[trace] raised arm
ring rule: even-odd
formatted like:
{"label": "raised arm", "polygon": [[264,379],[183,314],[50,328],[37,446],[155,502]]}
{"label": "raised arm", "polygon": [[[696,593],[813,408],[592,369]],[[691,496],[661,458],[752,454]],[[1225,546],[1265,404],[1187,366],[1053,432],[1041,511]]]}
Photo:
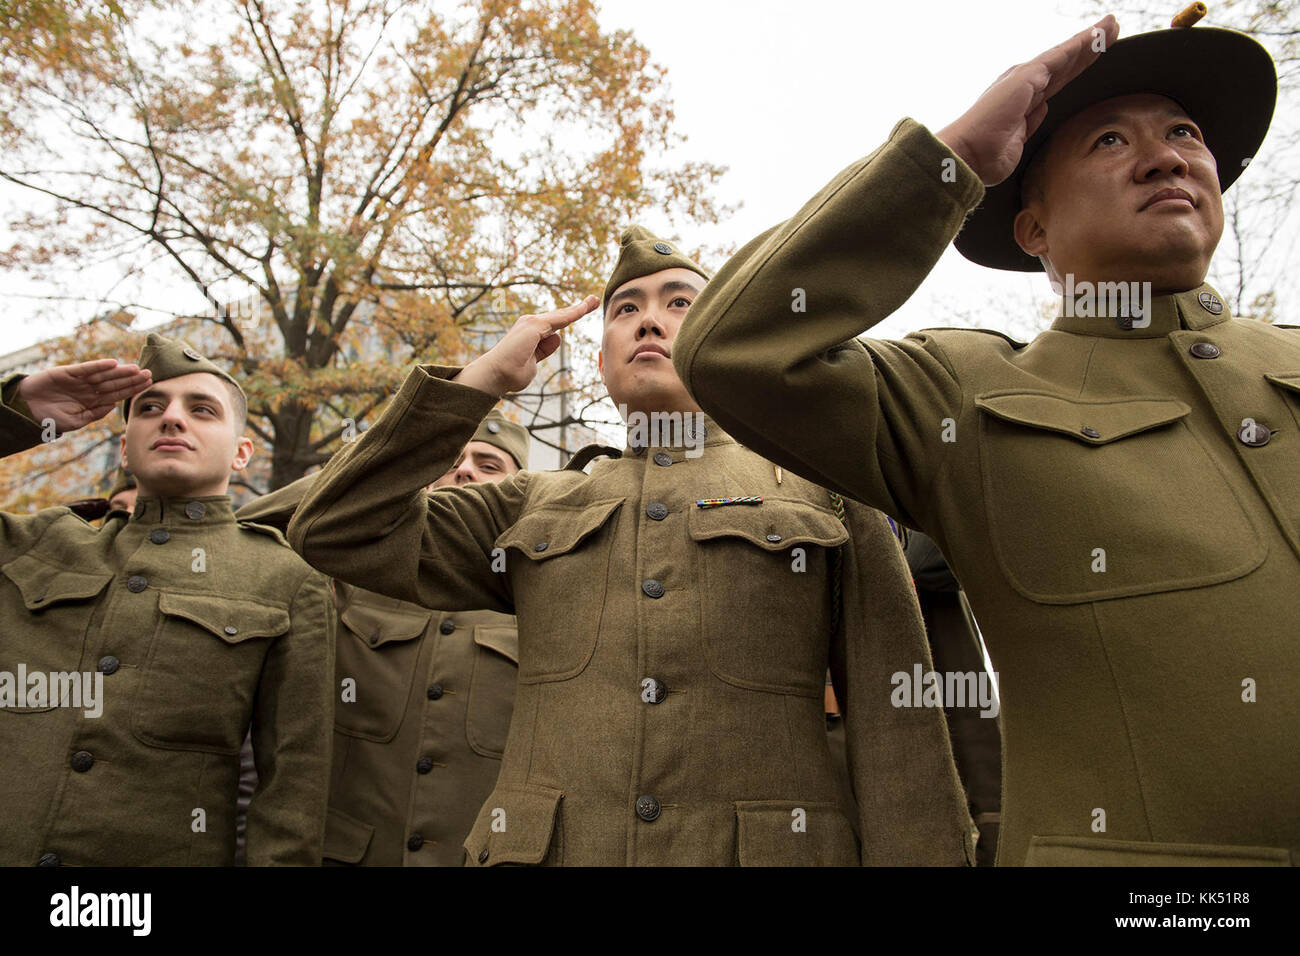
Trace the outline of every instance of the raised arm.
{"label": "raised arm", "polygon": [[516,521],[527,497],[532,475],[526,471],[497,483],[442,488],[426,493],[424,488],[449,470],[483,418],[503,394],[526,387],[536,373],[536,364],[559,346],[559,331],[590,310],[598,301],[590,297],[579,304],[538,316],[523,316],[494,348],[462,369],[422,365],[413,370],[376,424],[327,463],[297,509],[287,531],[290,542],[313,567],[346,582],[404,600],[449,610],[485,608],[508,612],[514,610],[505,575],[495,569],[491,554],[496,538]]}

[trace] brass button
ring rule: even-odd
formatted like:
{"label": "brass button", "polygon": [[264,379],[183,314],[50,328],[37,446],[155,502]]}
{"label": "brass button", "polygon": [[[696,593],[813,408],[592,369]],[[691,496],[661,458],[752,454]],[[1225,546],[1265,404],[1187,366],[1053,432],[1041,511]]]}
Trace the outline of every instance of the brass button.
{"label": "brass button", "polygon": [[119,659],[112,655],[106,655],[100,659],[97,665],[97,670],[106,675],[110,675],[116,672],[120,668],[120,663]]}
{"label": "brass button", "polygon": [[411,851],[418,851],[424,844],[424,840],[421,834],[417,833],[413,833],[409,838],[407,842],[407,849]]}
{"label": "brass button", "polygon": [[238,629],[236,626],[227,624],[223,629],[224,633],[230,636],[234,636],[238,634]]}
{"label": "brass button", "polygon": [[1203,292],[1198,295],[1198,301],[1203,308],[1208,312],[1215,315],[1220,315],[1223,311],[1223,304],[1215,295],[1209,292]]}
{"label": "brass button", "polygon": [[1217,358],[1221,355],[1221,351],[1215,344],[1208,342],[1197,342],[1191,346],[1190,353],[1195,357],[1201,359],[1213,359]]}
{"label": "brass button", "polygon": [[664,452],[660,452],[653,455],[653,460],[656,465],[663,467],[667,467],[673,465],[673,460],[670,454]]}
{"label": "brass button", "polygon": [[1248,420],[1239,430],[1237,438],[1244,444],[1250,447],[1262,447],[1268,444],[1271,440],[1272,431],[1268,426]]}
{"label": "brass button", "polygon": [[191,347],[185,347],[182,351],[183,355],[193,361],[201,361],[201,355]]}
{"label": "brass button", "polygon": [[444,635],[451,635],[456,629],[456,625],[454,621],[450,619],[444,619],[439,626],[440,633]]}
{"label": "brass button", "polygon": [[147,579],[143,576],[137,575],[133,575],[128,579],[127,586],[130,591],[134,593],[139,593],[145,590],[148,585]]}
{"label": "brass button", "polygon": [[666,684],[659,680],[654,678],[645,678],[642,682],[642,700],[647,703],[654,704],[659,704],[666,698],[667,692]]}
{"label": "brass button", "polygon": [[434,762],[431,757],[426,756],[420,758],[417,762],[416,767],[418,774],[428,774],[433,768]]}
{"label": "brass button", "polygon": [[200,520],[204,517],[206,509],[203,503],[198,501],[191,501],[185,505],[185,515],[192,520]]}
{"label": "brass button", "polygon": [[639,818],[647,822],[651,822],[659,817],[661,810],[661,804],[653,795],[641,795],[636,802],[636,813]]}
{"label": "brass button", "polygon": [[75,772],[84,773],[91,769],[95,761],[94,755],[86,751],[78,751],[72,755],[70,761],[72,768]]}
{"label": "brass button", "polygon": [[61,865],[61,860],[58,855],[51,853],[45,853],[39,859],[37,865],[43,867],[55,867]]}
{"label": "brass button", "polygon": [[150,531],[149,538],[151,542],[160,545],[165,543],[169,540],[170,536],[169,532],[165,529],[161,528],[157,528]]}
{"label": "brass button", "polygon": [[534,543],[533,547],[535,552],[541,553],[547,550],[548,546],[548,542],[544,541]]}
{"label": "brass button", "polygon": [[672,253],[672,248],[666,243],[659,241],[654,244],[653,247],[654,251],[662,255],[667,255]]}
{"label": "brass button", "polygon": [[660,502],[654,502],[649,505],[646,510],[647,515],[652,519],[658,521],[662,521],[669,513],[667,506]]}
{"label": "brass button", "polygon": [[427,688],[426,694],[429,700],[435,701],[440,699],[443,695],[444,691],[441,685],[437,683],[434,683]]}
{"label": "brass button", "polygon": [[781,535],[774,533],[770,534],[766,535],[766,540],[771,543],[780,543],[783,539]]}
{"label": "brass button", "polygon": [[1083,427],[1081,430],[1081,434],[1092,439],[1097,439],[1101,437],[1099,432],[1095,429],[1090,427]]}
{"label": "brass button", "polygon": [[486,863],[489,858],[489,850],[485,848],[478,855],[477,859],[480,864]]}
{"label": "brass button", "polygon": [[654,599],[661,598],[665,592],[665,588],[661,583],[654,579],[648,579],[642,583],[642,591],[648,596]]}

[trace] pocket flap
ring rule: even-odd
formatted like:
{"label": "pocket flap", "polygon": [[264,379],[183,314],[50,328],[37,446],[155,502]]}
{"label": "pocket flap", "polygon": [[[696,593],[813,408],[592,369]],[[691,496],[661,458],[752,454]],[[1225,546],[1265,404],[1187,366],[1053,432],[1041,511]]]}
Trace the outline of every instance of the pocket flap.
{"label": "pocket flap", "polygon": [[499,788],[493,791],[483,805],[464,845],[467,852],[466,864],[472,866],[492,866],[506,863],[539,864],[545,859],[551,844],[558,809],[563,796],[562,791],[536,785],[525,788]]}
{"label": "pocket flap", "polygon": [[735,804],[737,820],[737,855],[740,866],[860,866],[859,844],[846,817],[836,804],[827,803],[776,801],[742,801]]}
{"label": "pocket flap", "polygon": [[849,537],[846,528],[833,512],[802,500],[764,498],[760,505],[730,505],[703,509],[692,503],[688,518],[688,530],[692,540],[701,541],[724,537],[739,537],[765,550],[780,551],[801,544],[812,544],[830,548],[845,543]]}
{"label": "pocket flap", "polygon": [[518,646],[519,642],[517,628],[512,626],[492,625],[476,625],[473,632],[473,640],[478,645],[496,652],[517,664],[518,660]]}
{"label": "pocket flap", "polygon": [[1209,845],[1162,843],[1078,837],[1032,836],[1025,860],[1027,866],[1292,866],[1290,850],[1280,848],[1228,845]]}
{"label": "pocket flap", "polygon": [[280,636],[288,631],[290,620],[287,608],[234,599],[224,595],[194,594],[163,590],[159,597],[159,608],[164,614],[189,620],[229,643],[236,643],[252,638]]}
{"label": "pocket flap", "polygon": [[406,641],[422,635],[427,629],[432,612],[419,606],[363,590],[336,580],[337,605],[340,618],[347,628],[365,640],[372,647],[378,647],[392,641]]}
{"label": "pocket flap", "polygon": [[1265,379],[1282,388],[1293,392],[1300,393],[1300,373],[1295,373],[1291,374],[1266,374]]}
{"label": "pocket flap", "polygon": [[582,507],[545,507],[529,512],[502,534],[495,542],[497,547],[517,549],[533,561],[542,561],[567,553],[604,525],[625,499],[616,498],[592,502]]}
{"label": "pocket flap", "polygon": [[112,572],[83,572],[49,564],[29,553],[24,554],[5,564],[0,570],[20,589],[27,610],[38,610],[66,600],[82,600],[96,596],[113,578]]}
{"label": "pocket flap", "polygon": [[375,828],[356,819],[331,806],[327,813],[326,826],[322,854],[324,858],[351,864],[359,863],[365,856]]}
{"label": "pocket flap", "polygon": [[1008,422],[1063,434],[1087,445],[1100,445],[1177,421],[1190,413],[1190,407],[1177,400],[1156,398],[1107,401],[1092,401],[1069,399],[1048,393],[1032,392],[1017,392],[981,396],[976,399],[976,405],[989,414]]}

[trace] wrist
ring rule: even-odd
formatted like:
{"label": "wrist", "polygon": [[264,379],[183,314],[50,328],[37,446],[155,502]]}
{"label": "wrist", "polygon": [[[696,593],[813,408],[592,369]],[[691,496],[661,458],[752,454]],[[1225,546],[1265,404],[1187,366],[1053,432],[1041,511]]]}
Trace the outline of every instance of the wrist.
{"label": "wrist", "polygon": [[496,398],[500,398],[507,390],[503,386],[491,367],[481,357],[472,361],[450,380],[458,384],[474,388],[484,392]]}

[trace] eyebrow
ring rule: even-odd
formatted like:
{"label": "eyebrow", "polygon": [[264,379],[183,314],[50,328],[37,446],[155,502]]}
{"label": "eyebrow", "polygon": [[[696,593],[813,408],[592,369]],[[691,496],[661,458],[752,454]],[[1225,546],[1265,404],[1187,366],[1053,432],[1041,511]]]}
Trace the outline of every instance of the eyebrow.
{"label": "eyebrow", "polygon": [[486,459],[503,465],[506,463],[503,453],[492,452],[481,450],[476,450],[469,452],[470,457],[477,459]]}
{"label": "eyebrow", "polygon": [[[671,280],[663,284],[660,288],[660,293],[668,293],[688,291],[699,295],[700,289],[692,284],[682,280]],[[627,299],[643,299],[647,296],[645,290],[640,287],[631,287],[617,293],[610,298],[609,305],[613,305],[618,302]]]}
{"label": "eyebrow", "polygon": [[[183,392],[181,397],[190,402],[204,402],[218,406],[224,415],[226,408],[215,394],[198,391]],[[132,405],[133,409],[139,403],[147,399],[154,398],[165,400],[170,396],[162,389],[150,388],[134,398]]]}
{"label": "eyebrow", "polygon": [[[1104,126],[1118,125],[1130,118],[1126,114],[1118,113],[1109,113],[1091,123],[1081,131],[1080,140],[1085,139],[1092,135],[1096,130]],[[1168,106],[1161,112],[1164,117],[1170,119],[1180,119],[1195,122],[1184,110],[1175,106]]]}

